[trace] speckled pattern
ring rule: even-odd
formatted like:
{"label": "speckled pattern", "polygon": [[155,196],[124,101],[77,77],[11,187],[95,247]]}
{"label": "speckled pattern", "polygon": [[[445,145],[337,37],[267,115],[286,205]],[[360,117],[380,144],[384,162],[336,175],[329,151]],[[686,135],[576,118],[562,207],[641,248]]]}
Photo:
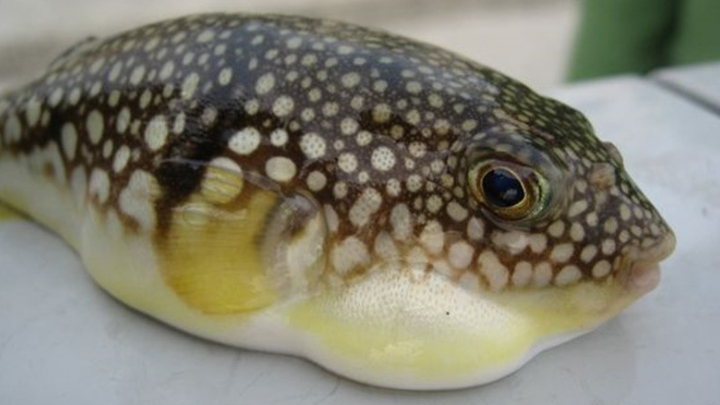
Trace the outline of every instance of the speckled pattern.
{"label": "speckled pattern", "polygon": [[[492,289],[574,283],[584,278],[606,279],[621,267],[623,254],[636,247],[653,247],[668,228],[622,170],[622,163],[597,140],[583,115],[553,100],[546,99],[497,72],[437,48],[390,35],[343,24],[292,17],[245,17],[214,15],[190,18],[151,25],[101,42],[84,44],[56,63],[43,78],[6,98],[0,105],[3,149],[12,154],[31,154],[41,149],[51,150],[45,172],[65,184],[87,176],[92,202],[101,206],[119,206],[125,220],[163,227],[170,208],[198,189],[204,173],[203,163],[224,158],[246,171],[266,176],[287,192],[308,192],[324,207],[333,236],[333,262],[337,275],[361,272],[373,259],[402,257],[398,250],[429,257],[436,269],[469,284]],[[561,196],[538,217],[516,230],[512,224],[491,220],[466,186],[470,155],[486,153],[559,176],[550,192]],[[134,178],[157,183],[162,191],[151,216],[138,218],[122,209],[122,195]],[[178,158],[195,164],[172,163]],[[526,238],[509,238],[520,231]],[[412,250],[419,238],[421,251]]]}
{"label": "speckled pattern", "polygon": [[[602,284],[624,276],[636,261],[656,263],[673,250],[673,233],[624,171],[622,159],[615,147],[598,140],[584,115],[491,69],[430,45],[348,24],[286,16],[202,15],[153,24],[107,39],[82,42],[58,58],[40,79],[0,99],[0,160],[11,158],[24,163],[33,175],[72,190],[79,201],[86,201],[103,214],[117,216],[126,233],[150,234],[158,251],[172,246],[181,211],[202,196],[205,211],[242,212],[267,224],[255,237],[276,233],[300,239],[313,217],[322,218],[320,274],[301,274],[313,285],[338,290],[358,282],[383,263],[398,269],[422,267],[426,273],[440,274],[472,293],[563,288],[585,282]],[[510,207],[499,207],[487,193],[485,179],[500,168],[516,179],[522,201]],[[266,190],[278,197],[277,207],[293,206],[293,211],[251,209],[253,196]]]}

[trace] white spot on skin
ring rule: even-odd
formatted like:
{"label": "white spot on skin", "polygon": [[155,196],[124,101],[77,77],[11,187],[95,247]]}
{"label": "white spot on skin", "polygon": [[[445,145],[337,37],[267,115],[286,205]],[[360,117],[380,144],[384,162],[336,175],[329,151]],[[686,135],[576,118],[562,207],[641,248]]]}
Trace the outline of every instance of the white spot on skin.
{"label": "white spot on skin", "polygon": [[110,82],[115,82],[118,78],[122,70],[122,62],[118,61],[113,66],[110,71],[108,75],[108,78]]}
{"label": "white spot on skin", "polygon": [[437,194],[433,194],[426,199],[426,208],[428,212],[432,213],[436,213],[441,209],[443,205],[443,201],[441,197]]}
{"label": "white spot on skin", "polygon": [[159,78],[161,81],[165,81],[170,78],[174,70],[175,66],[173,61],[167,61],[163,66],[160,71]]}
{"label": "white spot on skin", "polygon": [[104,204],[108,200],[110,189],[110,184],[109,177],[106,171],[96,168],[91,172],[89,187],[90,195],[96,197],[100,204]]}
{"label": "white spot on skin", "polygon": [[580,255],[580,258],[583,262],[588,263],[595,257],[598,251],[597,247],[594,245],[588,245],[583,248]]}
{"label": "white spot on skin", "polygon": [[560,238],[563,234],[565,229],[565,225],[563,221],[561,220],[557,220],[550,225],[547,230],[549,235],[555,238]]}
{"label": "white spot on skin", "polygon": [[148,89],[146,89],[142,94],[139,105],[141,109],[145,109],[149,104],[152,98],[152,92]]}
{"label": "white spot on skin", "polygon": [[570,232],[570,237],[576,242],[578,242],[584,239],[585,235],[585,231],[583,227],[580,223],[575,222],[571,225]]}
{"label": "white spot on skin", "polygon": [[158,115],[153,117],[146,127],[144,133],[144,138],[148,148],[152,151],[156,151],[162,148],[166,142],[168,134],[168,128],[166,119],[164,115]]}
{"label": "white spot on skin", "polygon": [[372,116],[373,120],[377,123],[384,123],[390,120],[392,111],[389,105],[382,103],[376,105],[372,112]]}
{"label": "white spot on skin", "polygon": [[294,102],[292,98],[288,96],[283,95],[278,97],[273,104],[272,108],[273,114],[279,117],[284,117],[291,114],[294,109]]}
{"label": "white spot on skin", "polygon": [[609,234],[613,234],[617,231],[618,227],[618,223],[616,219],[613,217],[609,217],[605,222],[603,226],[604,231]]}
{"label": "white spot on skin", "polygon": [[113,141],[109,138],[105,143],[103,147],[103,156],[105,159],[109,158],[112,153],[113,149]]}
{"label": "white spot on skin", "polygon": [[479,277],[472,272],[466,270],[458,280],[458,284],[464,289],[469,292],[476,293],[480,291]]}
{"label": "white spot on skin", "polygon": [[445,241],[445,237],[442,226],[438,221],[432,220],[427,223],[420,235],[420,242],[430,254],[438,255],[442,251]]}
{"label": "white spot on skin", "polygon": [[321,172],[317,171],[312,171],[308,176],[306,181],[308,188],[312,191],[316,192],[321,190],[325,187],[327,183],[327,179],[325,175]]}
{"label": "white spot on skin", "polygon": [[630,219],[631,215],[631,211],[629,207],[625,204],[621,204],[619,210],[620,216],[623,221],[626,221]]}
{"label": "white spot on skin", "polygon": [[102,114],[97,110],[92,110],[88,115],[86,121],[86,126],[91,143],[97,145],[101,140],[103,135],[104,127],[104,120]]}
{"label": "white spot on skin", "polygon": [[588,204],[586,200],[580,200],[573,203],[568,210],[568,217],[573,217],[578,215],[582,213],[588,208]]}
{"label": "white spot on skin", "polygon": [[173,133],[177,134],[181,134],[184,130],[185,129],[186,117],[184,113],[179,113],[175,118],[172,129]]}
{"label": "white spot on skin", "polygon": [[388,82],[384,80],[378,80],[373,83],[373,90],[379,93],[383,93],[387,88],[388,86]]}
{"label": "white spot on skin", "polygon": [[362,171],[358,173],[357,178],[359,183],[362,184],[367,183],[365,182],[369,181],[370,177],[367,171]]}
{"label": "white spot on skin", "polygon": [[350,153],[342,153],[338,158],[338,166],[343,172],[350,173],[354,172],[357,168],[358,164],[357,159],[354,154]]}
{"label": "white spot on skin", "polygon": [[344,55],[351,54],[353,51],[354,53],[354,48],[348,45],[340,45],[337,49],[338,53],[342,55]]}
{"label": "white spot on skin", "polygon": [[406,90],[410,93],[417,94],[421,92],[422,90],[422,86],[419,82],[415,81],[411,81],[406,84]]}
{"label": "white spot on skin", "polygon": [[255,90],[257,94],[262,95],[269,93],[273,88],[275,84],[275,76],[271,73],[266,73],[258,79],[257,84],[256,82]]}
{"label": "white spot on skin", "polygon": [[468,221],[467,230],[467,234],[470,239],[475,241],[483,239],[484,234],[484,224],[479,220],[475,217],[473,217]]}
{"label": "white spot on skin", "polygon": [[223,86],[225,86],[229,84],[232,78],[233,72],[231,68],[227,67],[222,69],[218,75],[218,83]]}
{"label": "white spot on skin", "polygon": [[333,187],[333,194],[336,199],[342,199],[347,195],[348,189],[347,184],[344,182],[340,181],[335,183]]}
{"label": "white spot on skin", "polygon": [[89,72],[96,75],[105,63],[107,61],[103,58],[101,58],[97,60],[90,66]]}
{"label": "white spot on skin", "polygon": [[530,248],[533,253],[542,253],[547,247],[547,237],[543,234],[537,233],[539,234],[534,234],[529,237],[528,242]]}
{"label": "white spot on skin", "polygon": [[201,120],[203,124],[207,127],[211,126],[215,121],[217,118],[218,110],[212,107],[206,107],[201,116]]}
{"label": "white spot on skin", "polygon": [[143,65],[139,65],[134,68],[131,74],[130,79],[130,83],[135,86],[136,86],[141,83],[145,75],[145,71],[146,71],[145,67]]}
{"label": "white spot on skin", "polygon": [[308,97],[309,101],[314,102],[315,102],[319,101],[322,97],[322,93],[319,89],[315,88],[308,92]]}
{"label": "white spot on skin", "polygon": [[326,142],[322,137],[315,133],[307,133],[301,137],[299,146],[302,151],[308,159],[318,159],[324,156],[326,152]]}
{"label": "white spot on skin", "polygon": [[616,249],[616,244],[614,240],[612,239],[606,239],[602,242],[601,249],[604,255],[610,255],[614,253]]}
{"label": "white spot on skin", "polygon": [[451,201],[447,206],[446,210],[450,218],[457,222],[461,222],[465,220],[468,215],[468,211],[458,203],[455,201]]}
{"label": "white spot on skin", "polygon": [[597,226],[598,222],[598,218],[597,213],[593,212],[591,212],[586,216],[586,220],[587,224],[591,227],[593,227]]}
{"label": "white spot on skin", "polygon": [[386,192],[389,196],[393,197],[397,197],[401,194],[402,190],[401,182],[394,178],[392,179],[388,179],[387,183],[386,184]]}
{"label": "white spot on skin", "polygon": [[236,153],[242,155],[248,155],[254,152],[259,147],[261,140],[261,135],[258,130],[252,127],[246,127],[233,135],[230,139],[228,145],[229,148]]}
{"label": "white spot on skin", "polygon": [[497,246],[513,254],[517,254],[525,250],[529,243],[529,239],[525,233],[514,231],[498,231],[500,230],[492,232],[492,242]]}
{"label": "white spot on skin", "polygon": [[359,125],[357,121],[351,118],[346,118],[341,121],[340,126],[341,133],[345,135],[351,135],[355,134],[358,130],[359,129]]}
{"label": "white spot on skin", "polygon": [[559,286],[564,286],[572,284],[577,282],[581,277],[581,273],[577,266],[569,265],[562,268],[555,278],[555,284]]}
{"label": "white spot on skin", "polygon": [[566,244],[561,244],[554,247],[550,255],[550,260],[557,263],[563,263],[568,261],[572,255],[574,251],[573,245],[569,243],[564,243]]}
{"label": "white spot on skin", "polygon": [[593,267],[592,272],[593,277],[597,278],[601,278],[609,274],[612,266],[610,262],[606,260],[601,260],[596,263]]}
{"label": "white spot on skin", "polygon": [[548,262],[542,262],[537,264],[534,270],[533,275],[533,284],[538,287],[543,287],[549,284],[552,278],[552,268]]}
{"label": "white spot on skin", "polygon": [[72,106],[77,105],[81,97],[81,90],[79,87],[75,87],[70,93],[68,97],[68,101]]}
{"label": "white spot on skin", "polygon": [[355,268],[368,264],[370,260],[370,256],[367,248],[364,243],[354,236],[350,236],[333,248],[331,255],[331,260],[336,271],[341,275],[343,275]]}
{"label": "white spot on skin", "polygon": [[341,81],[344,87],[351,88],[356,86],[360,83],[361,79],[360,75],[359,74],[355,72],[351,72],[346,74],[342,76]]}
{"label": "white spot on skin", "polygon": [[441,108],[443,105],[443,100],[441,96],[435,93],[428,95],[428,101],[431,106],[437,108]]}
{"label": "white spot on skin", "polygon": [[412,235],[414,225],[412,216],[406,204],[401,203],[394,206],[390,214],[390,221],[393,237],[400,241],[408,240]]}
{"label": "white spot on skin", "polygon": [[333,102],[328,102],[323,105],[322,110],[323,114],[328,117],[332,117],[336,115],[339,111],[339,106],[337,103]]}
{"label": "white spot on skin", "polygon": [[128,107],[123,107],[118,115],[116,122],[116,129],[119,134],[124,134],[127,129],[132,119],[130,111]]}
{"label": "white spot on skin", "polygon": [[367,188],[362,192],[349,211],[349,218],[351,222],[355,227],[360,228],[366,225],[370,220],[372,215],[380,208],[382,201],[382,197],[380,193],[373,188]]}
{"label": "white spot on skin", "polygon": [[283,146],[287,143],[288,139],[288,135],[287,131],[281,128],[273,131],[270,136],[271,144],[277,147],[281,147]]}
{"label": "white spot on skin", "polygon": [[488,251],[484,251],[479,256],[477,260],[480,274],[482,274],[487,281],[491,290],[494,291],[500,291],[507,285],[509,277],[508,270],[498,259],[494,252]]}
{"label": "white spot on skin", "polygon": [[518,287],[523,287],[529,284],[532,279],[533,274],[532,269],[532,265],[526,261],[522,261],[517,263],[513,272],[512,279],[512,284]]}
{"label": "white spot on skin", "polygon": [[150,174],[141,170],[136,170],[132,174],[126,187],[120,194],[118,201],[120,210],[126,215],[137,221],[142,229],[146,231],[150,231],[154,229],[156,222],[155,210],[153,204],[156,198],[160,194],[159,187],[155,178]]}
{"label": "white spot on skin", "polygon": [[181,97],[187,100],[193,97],[197,89],[200,79],[199,75],[196,73],[192,73],[186,77],[182,84],[181,91]]}
{"label": "white spot on skin", "polygon": [[300,47],[303,41],[301,37],[292,37],[286,41],[286,46],[290,49],[296,49]]}
{"label": "white spot on skin", "polygon": [[42,106],[38,99],[33,96],[28,102],[26,106],[26,120],[29,126],[33,127],[39,123],[40,117],[42,114]]}
{"label": "white spot on skin", "polygon": [[297,171],[295,163],[291,160],[285,157],[279,156],[270,158],[266,163],[265,168],[266,175],[272,179],[279,182],[286,182],[292,179],[295,175]]}
{"label": "white spot on skin", "polygon": [[374,253],[381,258],[388,261],[393,261],[399,259],[399,252],[391,236],[387,232],[381,231],[383,232],[379,232],[375,239],[373,249]]}
{"label": "white spot on skin", "polygon": [[215,36],[215,34],[213,30],[207,29],[200,33],[197,38],[197,42],[204,43],[205,43],[209,42],[213,40]]}
{"label": "white spot on skin", "polygon": [[158,45],[160,41],[160,38],[158,37],[153,37],[145,44],[144,49],[146,51],[150,51],[156,48]]}
{"label": "white spot on skin", "polygon": [[395,155],[390,148],[384,146],[380,146],[374,150],[371,156],[371,163],[374,169],[381,171],[387,171],[393,168],[396,163],[396,159]]}
{"label": "white spot on skin", "polygon": [[339,218],[337,213],[333,207],[326,203],[323,207],[325,215],[325,220],[329,231],[333,233],[337,233],[339,226]]}
{"label": "white spot on skin", "polygon": [[118,173],[124,170],[129,160],[130,156],[130,148],[124,145],[119,148],[115,154],[113,162],[113,168],[114,172]]}
{"label": "white spot on skin", "polygon": [[409,175],[406,181],[406,185],[407,189],[411,192],[417,192],[422,187],[423,183],[422,177],[416,174]]}
{"label": "white spot on skin", "polygon": [[473,258],[474,250],[471,245],[464,241],[460,241],[451,245],[448,254],[448,260],[452,266],[458,269],[463,269],[467,268],[470,264]]}
{"label": "white spot on skin", "polygon": [[206,200],[214,204],[226,204],[231,202],[237,198],[243,190],[244,182],[241,167],[234,161],[225,157],[218,157],[209,162],[201,187],[201,193]]}
{"label": "white spot on skin", "polygon": [[61,136],[62,148],[68,160],[73,160],[75,157],[77,147],[78,139],[78,135],[75,126],[70,122],[64,124],[61,130]]}
{"label": "white spot on skin", "polygon": [[62,99],[63,95],[63,90],[61,87],[57,87],[51,94],[49,98],[49,104],[52,108],[57,107],[60,103]]}
{"label": "white spot on skin", "polygon": [[118,105],[121,95],[120,91],[118,90],[112,90],[108,98],[108,105],[112,107],[116,107]]}

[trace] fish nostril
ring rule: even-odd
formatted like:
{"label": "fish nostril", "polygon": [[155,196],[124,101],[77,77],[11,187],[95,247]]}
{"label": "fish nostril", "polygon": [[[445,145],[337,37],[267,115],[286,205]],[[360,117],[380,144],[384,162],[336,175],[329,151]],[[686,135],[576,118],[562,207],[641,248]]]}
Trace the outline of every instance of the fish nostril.
{"label": "fish nostril", "polygon": [[609,142],[605,141],[607,142],[602,142],[603,145],[606,150],[612,159],[616,161],[621,167],[624,165],[624,160],[621,154],[617,148],[613,143]]}
{"label": "fish nostril", "polygon": [[612,164],[608,163],[596,163],[592,165],[588,179],[591,184],[596,187],[600,189],[606,190],[612,187],[616,182],[616,173],[615,168]]}

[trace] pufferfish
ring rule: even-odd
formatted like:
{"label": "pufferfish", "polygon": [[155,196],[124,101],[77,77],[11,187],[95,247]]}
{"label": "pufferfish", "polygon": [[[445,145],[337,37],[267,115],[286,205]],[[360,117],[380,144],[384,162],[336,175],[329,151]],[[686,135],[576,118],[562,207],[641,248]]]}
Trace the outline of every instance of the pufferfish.
{"label": "pufferfish", "polygon": [[225,344],[304,357],[340,375],[373,385],[409,389],[449,389],[483,384],[513,372],[539,352],[594,329],[654,287],[659,280],[658,263],[672,252],[676,241],[670,228],[626,173],[618,149],[597,139],[589,122],[579,111],[536,93],[503,74],[442,49],[399,36],[342,23],[294,16],[209,14],[151,24],[107,39],[83,41],[57,58],[40,78],[0,98],[0,198],[56,232],[76,251],[95,282],[121,302],[183,331]]}

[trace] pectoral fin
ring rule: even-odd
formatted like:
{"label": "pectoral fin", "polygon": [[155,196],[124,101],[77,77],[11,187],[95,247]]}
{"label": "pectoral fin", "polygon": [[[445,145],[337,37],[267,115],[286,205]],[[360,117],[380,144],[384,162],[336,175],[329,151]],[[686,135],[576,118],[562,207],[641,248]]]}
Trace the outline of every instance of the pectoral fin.
{"label": "pectoral fin", "polygon": [[246,179],[238,167],[229,164],[224,167],[208,166],[201,188],[185,202],[173,208],[169,230],[158,242],[161,260],[161,268],[167,283],[190,306],[205,313],[214,314],[229,314],[256,310],[272,304],[277,299],[277,292],[268,276],[263,263],[258,245],[257,236],[262,233],[267,216],[277,204],[279,196],[277,192],[261,188]]}

